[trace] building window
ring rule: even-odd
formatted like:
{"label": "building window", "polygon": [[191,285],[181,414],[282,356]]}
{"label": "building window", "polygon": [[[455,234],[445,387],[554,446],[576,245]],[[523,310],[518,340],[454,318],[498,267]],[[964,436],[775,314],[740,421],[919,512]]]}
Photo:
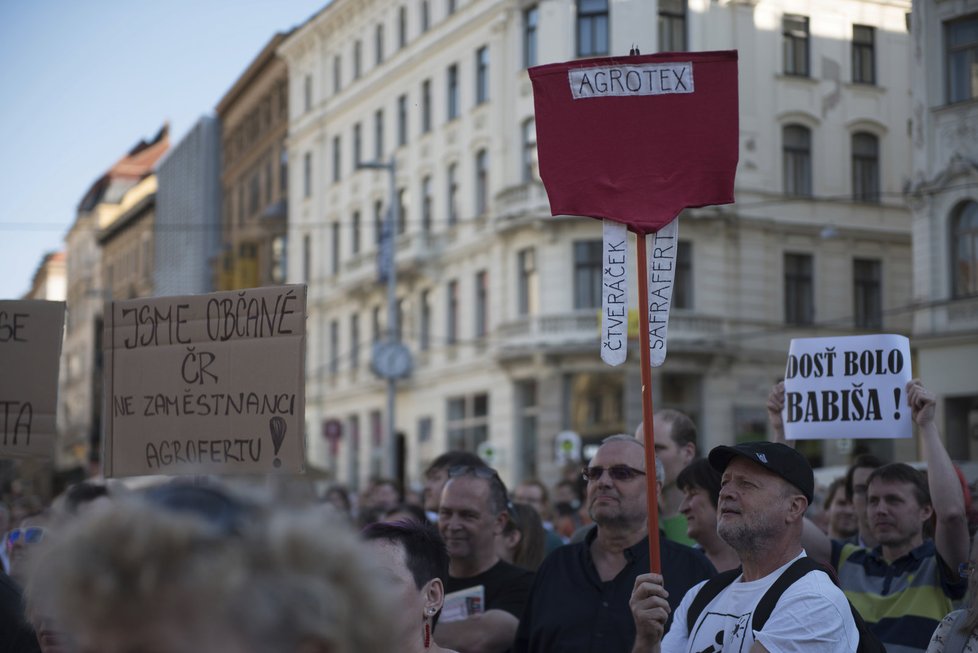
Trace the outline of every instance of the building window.
{"label": "building window", "polygon": [[279,156],[279,188],[281,193],[287,193],[288,173],[288,152],[284,144],[280,147]]}
{"label": "building window", "polygon": [[384,231],[384,221],[383,202],[380,200],[376,200],[374,204],[374,222],[375,238],[377,243],[380,243],[383,237]]}
{"label": "building window", "polygon": [[447,172],[447,209],[448,225],[454,225],[459,219],[458,202],[459,191],[457,176],[457,164],[454,163],[449,165]]}
{"label": "building window", "polygon": [[397,191],[398,205],[398,211],[396,231],[398,235],[404,234],[406,231],[408,216],[408,203],[409,199],[407,195],[407,188],[402,188]]}
{"label": "building window", "polygon": [[397,104],[397,143],[398,147],[406,145],[408,141],[408,116],[407,95],[403,94],[398,97]]}
{"label": "building window", "polygon": [[362,162],[362,132],[361,123],[355,123],[353,130],[353,162],[356,169]]}
{"label": "building window", "polygon": [[384,121],[383,110],[380,109],[375,112],[374,119],[375,136],[374,139],[375,144],[374,159],[376,161],[382,161],[384,158]]}
{"label": "building window", "polygon": [[488,210],[488,204],[489,184],[488,177],[489,173],[488,166],[488,154],[486,150],[482,149],[477,152],[475,158],[475,207],[477,216],[485,215]]}
{"label": "building window", "polygon": [[475,328],[474,332],[476,338],[484,338],[488,332],[488,293],[489,293],[487,272],[484,270],[476,272],[475,279],[475,301],[474,312]]}
{"label": "building window", "polygon": [[421,32],[424,33],[430,28],[430,11],[429,0],[422,0],[420,4],[420,14]]}
{"label": "building window", "polygon": [[382,333],[381,320],[380,316],[381,314],[381,309],[379,305],[372,307],[371,318],[371,332],[372,342],[375,343],[380,342]]}
{"label": "building window", "polygon": [[375,28],[375,65],[379,65],[383,62],[385,54],[384,51],[384,28],[383,24],[378,24]]}
{"label": "building window", "polygon": [[342,60],[340,55],[336,55],[333,60],[333,93],[337,94],[341,91],[342,85]]}
{"label": "building window", "polygon": [[537,41],[539,14],[539,10],[537,5],[533,5],[525,10],[523,16],[524,21],[523,44],[523,63],[526,68],[536,65],[538,60],[537,49]]}
{"label": "building window", "polygon": [[361,244],[361,215],[359,211],[354,211],[352,215],[351,224],[351,254],[357,254],[360,252]]}
{"label": "building window", "polygon": [[304,76],[304,111],[307,112],[311,111],[312,107],[312,76],[308,74]]}
{"label": "building window", "polygon": [[448,449],[475,452],[478,446],[488,439],[489,395],[483,393],[473,395],[448,398],[446,404],[446,428],[448,436]]}
{"label": "building window", "polygon": [[534,315],[538,310],[538,276],[536,262],[535,249],[531,247],[517,251],[517,272],[518,276],[517,301],[517,314],[521,316]]}
{"label": "building window", "polygon": [[311,259],[312,255],[311,248],[311,237],[309,234],[303,235],[303,248],[302,271],[302,282],[308,284],[311,279]]}
{"label": "building window", "polygon": [[788,75],[805,76],[810,76],[809,61],[809,17],[803,16],[784,14],[783,19],[784,74]]}
{"label": "building window", "polygon": [[303,197],[308,199],[311,195],[312,183],[312,157],[311,152],[305,152],[303,160]]}
{"label": "building window", "polygon": [[875,27],[860,25],[853,25],[852,50],[852,79],[853,83],[875,84]]}
{"label": "building window", "polygon": [[539,411],[537,381],[532,379],[518,381],[514,384],[516,407],[516,426],[519,454],[518,458],[522,469],[520,478],[531,478],[537,476],[538,442],[539,438],[538,427],[538,419]]}
{"label": "building window", "polygon": [[331,244],[332,248],[331,253],[331,273],[335,275],[339,273],[341,245],[340,240],[340,224],[338,221],[334,221],[331,226]]}
{"label": "building window", "polygon": [[607,0],[577,0],[577,56],[587,56],[606,55],[609,51],[609,12]]}
{"label": "building window", "polygon": [[248,208],[249,216],[253,216],[258,212],[260,201],[260,180],[258,171],[257,170],[250,176],[248,195],[249,193]]}
{"label": "building window", "polygon": [[877,259],[853,259],[853,270],[854,324],[856,328],[871,330],[881,329],[882,325],[882,318],[881,261]]}
{"label": "building window", "polygon": [[418,436],[418,442],[423,443],[431,441],[433,435],[434,427],[433,418],[429,416],[424,416],[419,418],[417,422]]}
{"label": "building window", "polygon": [[690,241],[680,240],[677,248],[676,265],[672,298],[673,307],[679,309],[693,309],[692,247]]}
{"label": "building window", "polygon": [[398,10],[398,48],[404,48],[407,43],[407,8],[402,5]]}
{"label": "building window", "polygon": [[446,0],[446,15],[449,16],[455,13],[457,6],[456,0]]}
{"label": "building window", "polygon": [[812,167],[811,132],[807,127],[800,125],[786,125],[783,129],[783,186],[785,195],[808,197],[812,195]]}
{"label": "building window", "polygon": [[489,98],[489,51],[488,46],[482,46],[476,52],[476,104],[481,104],[487,102]]}
{"label": "building window", "polygon": [[452,280],[447,283],[446,306],[446,338],[447,344],[452,345],[456,344],[458,340],[458,312],[459,308],[458,285],[457,280]]}
{"label": "building window", "polygon": [[952,290],[954,299],[978,295],[978,204],[974,201],[966,201],[957,207],[951,222],[952,227],[951,236],[952,259],[953,264],[952,277]]}
{"label": "building window", "polygon": [[329,371],[331,375],[337,375],[339,366],[339,325],[337,320],[331,320],[329,326]]}
{"label": "building window", "polygon": [[432,127],[431,114],[431,84],[430,79],[422,81],[421,92],[421,129],[422,133],[426,133],[430,132]]}
{"label": "building window", "polygon": [[421,292],[420,297],[420,313],[419,336],[419,348],[423,351],[430,349],[432,312],[430,295],[430,291],[426,289]]}
{"label": "building window", "polygon": [[598,240],[574,241],[574,309],[593,309],[601,307],[602,299],[601,289],[602,279],[602,241]]}
{"label": "building window", "polygon": [[686,0],[658,0],[658,23],[659,51],[676,52],[687,50],[686,26]]}
{"label": "building window", "polygon": [[432,226],[432,207],[433,203],[432,190],[432,181],[430,176],[425,176],[422,180],[421,226],[423,233],[427,234],[431,232]]}
{"label": "building window", "polygon": [[356,80],[361,77],[362,67],[362,44],[360,40],[354,42],[353,55],[353,79]]}
{"label": "building window", "polygon": [[341,178],[341,139],[338,135],[333,137],[332,142],[332,182],[339,182]]}
{"label": "building window", "polygon": [[447,79],[447,120],[450,121],[458,117],[459,107],[458,64],[453,64],[448,67],[446,75]]}
{"label": "building window", "polygon": [[800,326],[813,324],[814,320],[813,256],[809,254],[784,253],[784,289],[785,320],[787,324]]}
{"label": "building window", "polygon": [[521,176],[523,183],[531,183],[536,177],[536,165],[537,161],[535,118],[529,118],[522,123],[522,147]]}
{"label": "building window", "polygon": [[862,202],[878,203],[880,199],[880,182],[879,141],[876,135],[866,132],[854,133],[851,140],[852,172],[852,185],[853,199]]}
{"label": "building window", "polygon": [[286,236],[280,235],[273,238],[271,249],[272,253],[271,260],[271,272],[270,276],[273,283],[280,284],[285,283],[287,276],[287,241]]}
{"label": "building window", "polygon": [[360,365],[360,344],[359,321],[359,314],[355,313],[350,316],[350,363],[351,369],[357,370]]}
{"label": "building window", "polygon": [[978,13],[946,23],[945,27],[947,90],[948,103],[952,103],[978,98]]}

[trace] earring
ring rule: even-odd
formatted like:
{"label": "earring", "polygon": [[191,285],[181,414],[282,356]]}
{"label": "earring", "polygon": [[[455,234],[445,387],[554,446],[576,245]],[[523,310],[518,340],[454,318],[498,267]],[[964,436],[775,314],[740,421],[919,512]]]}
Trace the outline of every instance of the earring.
{"label": "earring", "polygon": [[424,623],[424,648],[426,649],[430,648],[431,640],[431,634],[430,625],[426,619]]}

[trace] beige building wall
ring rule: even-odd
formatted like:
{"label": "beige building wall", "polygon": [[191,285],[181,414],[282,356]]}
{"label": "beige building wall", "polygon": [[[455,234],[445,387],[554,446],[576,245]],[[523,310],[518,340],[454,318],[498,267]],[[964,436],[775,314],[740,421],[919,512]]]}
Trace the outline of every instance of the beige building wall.
{"label": "beige building wall", "polygon": [[153,296],[154,244],[154,223],[157,182],[155,175],[150,175],[126,193],[121,204],[122,210],[116,219],[99,233],[99,244],[102,250],[101,277],[101,286],[113,301]]}
{"label": "beige building wall", "polygon": [[223,251],[215,263],[215,289],[226,290],[285,282],[285,274],[288,155],[285,142],[288,126],[288,77],[285,62],[276,55],[276,49],[286,35],[279,33],[270,40],[218,104],[216,110],[221,122],[222,137],[221,158],[221,182],[224,201],[221,227]]}
{"label": "beige building wall", "polygon": [[[430,27],[422,31],[418,4],[406,6],[406,44],[398,43],[401,3],[335,1],[288,38],[278,50],[290,68],[289,281],[309,283],[307,402],[310,462],[355,485],[385,470],[385,384],[369,370],[374,312],[386,323],[385,289],[377,283],[374,205],[387,206],[388,178],[384,171],[354,170],[354,144],[359,124],[361,161],[397,156],[397,189],[405,188],[406,230],[397,236],[398,296],[403,306],[403,337],[415,357],[413,374],[397,384],[397,427],[406,440],[405,477],[416,482],[430,460],[457,442],[491,441],[502,476],[511,483],[534,474],[552,483],[562,474],[553,454],[558,432],[573,429],[591,444],[614,432],[632,432],[641,418],[637,344],[622,368],[607,368],[598,357],[598,309],[581,303],[583,267],[575,262],[576,243],[602,238],[598,220],[550,216],[547,198],[535,170],[525,177],[524,166],[533,163],[533,97],[522,57],[528,10],[536,9],[537,64],[575,58],[576,4],[570,0],[527,2],[458,0],[456,13],[446,16],[446,3],[430,2]],[[686,49],[739,49],[741,154],[735,205],[685,211],[678,231],[691,252],[686,303],[672,309],[668,361],[653,373],[655,406],[687,409],[699,423],[702,447],[764,435],[766,393],[782,372],[790,338],[910,329],[910,221],[900,193],[909,173],[909,39],[904,18],[910,2],[713,2],[690,0],[685,18]],[[624,55],[634,42],[645,53],[659,51],[657,2],[621,0],[609,3],[609,52]],[[785,324],[785,253],[810,256],[813,312],[804,326]],[[801,196],[784,193],[783,129],[794,124],[810,130],[811,188]],[[877,137],[878,200],[853,201],[852,138],[862,131]],[[809,75],[786,75],[782,62],[784,14],[808,17]],[[854,260],[874,261],[880,325],[855,324]],[[874,84],[852,83],[853,23],[874,27]],[[320,434],[324,419],[339,419],[346,429],[335,457]],[[477,327],[477,275],[484,270],[488,285],[485,335]],[[488,100],[477,102],[478,51],[488,51]],[[488,189],[485,211],[477,210],[479,151],[486,152]],[[810,449],[825,465],[842,461],[848,449],[846,443]],[[447,117],[451,65],[458,70],[458,116]],[[456,170],[458,220],[449,220],[450,173]],[[407,106],[407,143],[397,142],[400,96]],[[452,281],[457,282],[457,336],[449,334]],[[422,131],[425,80],[430,84],[431,130]],[[430,179],[431,229],[423,229],[426,179]],[[383,147],[376,151],[375,115],[382,110]],[[383,25],[383,59],[376,58],[377,25]],[[889,456],[892,442],[871,445]],[[334,174],[334,143],[338,143],[339,173]],[[311,88],[312,102],[303,104],[303,89]],[[428,346],[421,344],[427,314]],[[359,47],[360,75],[353,73]]]}
{"label": "beige building wall", "polygon": [[[919,374],[927,386],[937,393],[939,417],[950,455],[957,460],[975,460],[978,456],[978,321],[978,218],[973,218],[970,229],[961,223],[964,214],[974,215],[978,209],[978,73],[974,65],[978,43],[954,37],[958,53],[973,62],[952,73],[952,32],[970,27],[971,35],[978,26],[978,1],[964,0],[957,2],[914,2],[911,71],[913,112],[912,135],[913,170],[906,198],[912,210],[914,279],[913,294],[916,305],[913,328]],[[948,85],[953,76],[961,85],[954,94]],[[972,281],[963,285],[956,273]]]}

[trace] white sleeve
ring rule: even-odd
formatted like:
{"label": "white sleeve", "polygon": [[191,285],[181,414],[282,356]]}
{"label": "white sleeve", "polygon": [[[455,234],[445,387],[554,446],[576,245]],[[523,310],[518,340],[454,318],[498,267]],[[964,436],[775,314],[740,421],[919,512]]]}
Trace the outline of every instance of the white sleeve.
{"label": "white sleeve", "polygon": [[944,650],[944,644],[949,633],[950,635],[951,625],[954,621],[957,614],[956,612],[951,612],[940,622],[932,636],[928,647],[925,653],[942,653]]}
{"label": "white sleeve", "polygon": [[661,643],[661,653],[683,653],[687,650],[689,630],[686,618],[689,607],[693,599],[707,581],[703,581],[688,590],[673,616],[673,620],[667,633]]}
{"label": "white sleeve", "polygon": [[810,653],[815,650],[824,653],[853,653],[857,650],[859,635],[848,602],[842,591],[823,572],[812,572],[795,582],[785,591],[762,630],[754,630],[754,638],[772,653]]}

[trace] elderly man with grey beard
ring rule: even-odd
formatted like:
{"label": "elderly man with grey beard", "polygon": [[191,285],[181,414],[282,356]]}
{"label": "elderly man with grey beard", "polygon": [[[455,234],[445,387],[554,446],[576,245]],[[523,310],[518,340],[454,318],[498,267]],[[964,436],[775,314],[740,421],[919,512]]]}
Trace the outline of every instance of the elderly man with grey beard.
{"label": "elderly man with grey beard", "polygon": [[[630,602],[638,633],[633,652],[664,651],[671,653],[707,651],[856,652],[860,636],[846,597],[823,570],[809,569],[801,541],[804,513],[813,497],[814,475],[805,457],[781,443],[755,442],[713,448],[708,462],[721,474],[717,532],[737,553],[742,563],[742,572],[731,571],[727,586],[715,581],[699,585],[686,594],[675,613],[671,629],[663,635],[672,599],[659,574],[648,574],[637,579]],[[773,586],[783,590],[765,621],[759,605],[769,606],[766,594]],[[796,579],[784,588],[775,583],[783,576]]]}

